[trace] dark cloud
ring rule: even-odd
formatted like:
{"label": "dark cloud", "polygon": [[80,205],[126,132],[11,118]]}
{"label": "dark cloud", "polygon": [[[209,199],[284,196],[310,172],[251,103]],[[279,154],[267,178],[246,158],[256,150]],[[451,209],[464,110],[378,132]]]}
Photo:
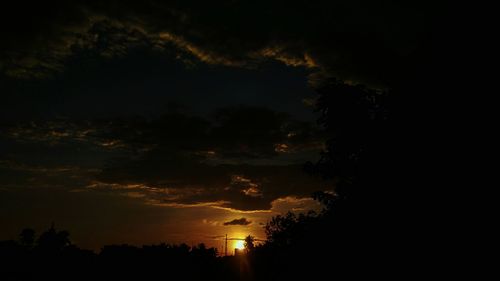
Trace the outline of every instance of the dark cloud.
{"label": "dark cloud", "polygon": [[[214,204],[220,207],[246,211],[259,210],[269,210],[274,200],[288,195],[306,196],[324,187],[320,181],[305,174],[302,170],[304,160],[316,157],[320,149],[314,145],[322,140],[319,135],[314,134],[307,122],[294,120],[290,115],[263,108],[244,106],[222,108],[207,118],[188,114],[177,107],[155,119],[142,117],[79,121],[65,119],[14,124],[5,128],[0,137],[11,142],[4,154],[6,159],[15,160],[26,167],[21,170],[32,174],[34,169],[46,169],[73,166],[79,174],[70,173],[59,170],[51,176],[37,173],[27,177],[44,184],[52,183],[73,188],[89,187],[94,190],[110,190],[131,197],[142,198],[151,204],[182,205]],[[6,164],[4,169],[10,169],[6,174],[12,181],[21,171]],[[18,184],[31,184],[20,180]],[[79,172],[89,169],[93,172]]]}
{"label": "dark cloud", "polygon": [[130,168],[126,168],[118,166],[104,170],[98,177],[103,182],[122,185],[142,185],[155,190],[164,189],[170,193],[175,192],[181,196],[164,196],[160,193],[152,199],[159,203],[170,203],[193,204],[219,202],[219,206],[240,210],[270,210],[271,202],[279,198],[290,195],[303,196],[309,196],[312,192],[325,189],[326,183],[320,181],[305,174],[301,165],[278,166],[274,165],[206,165],[208,164],[174,162],[167,158],[162,162],[157,162],[153,165],[143,162]]}
{"label": "dark cloud", "polygon": [[245,154],[248,156],[271,155],[277,154],[273,146],[286,140],[286,127],[290,119],[286,114],[276,112],[268,109],[244,106],[238,107],[226,108],[218,110],[215,114],[215,120],[216,124],[212,133],[214,140],[219,146],[223,148],[225,154],[229,155],[234,154],[238,155]]}
{"label": "dark cloud", "polygon": [[241,225],[245,226],[251,224],[252,222],[243,217],[244,218],[236,219],[226,222],[224,222],[224,226],[233,225]]}
{"label": "dark cloud", "polygon": [[154,118],[172,107],[171,104],[187,105],[189,111],[206,117],[218,108],[243,104],[256,107],[268,107],[279,111],[290,112],[301,120],[311,120],[315,117],[310,109],[303,106],[302,99],[314,99],[314,92],[308,87],[306,79],[307,72],[301,69],[291,68],[275,63],[268,64],[259,69],[239,69],[205,65],[200,65],[192,69],[187,67],[181,62],[153,51],[142,48],[121,57],[103,59],[98,57],[72,61],[67,64],[64,73],[53,79],[21,81],[5,77],[0,83],[2,98],[0,105],[0,122],[27,120],[47,120],[63,118],[77,120],[121,118],[136,116]]}
{"label": "dark cloud", "polygon": [[213,120],[189,116],[179,113],[166,114],[157,120],[133,123],[133,122],[118,123],[111,134],[123,143],[145,151],[133,159],[119,158],[109,162],[96,179],[107,184],[134,185],[142,185],[152,188],[169,190],[175,193],[174,197],[153,193],[155,202],[191,204],[221,202],[219,206],[242,210],[269,210],[272,201],[283,196],[294,195],[306,196],[317,190],[324,189],[318,180],[307,175],[302,171],[303,157],[295,163],[289,159],[279,163],[278,159],[304,151],[309,151],[311,157],[315,157],[319,151],[318,147],[311,148],[308,144],[318,142],[320,137],[316,135],[297,137],[304,123],[295,126],[291,117],[264,108],[244,107],[240,106],[222,109],[217,111]]}
{"label": "dark cloud", "polygon": [[103,56],[121,55],[138,45],[146,45],[153,49],[166,50],[175,48],[178,59],[188,64],[194,59],[205,63],[238,67],[253,67],[268,59],[280,61],[291,66],[302,66],[350,80],[354,79],[387,83],[396,75],[402,60],[418,48],[418,43],[429,27],[430,11],[440,12],[437,5],[403,3],[388,1],[333,1],[301,1],[295,2],[269,1],[224,1],[216,3],[201,1],[102,1],[98,3],[54,1],[17,5],[10,9],[3,9],[2,28],[3,40],[1,66],[8,75],[19,77],[40,76],[46,73],[61,71],[68,58],[82,55],[82,51],[91,51]]}

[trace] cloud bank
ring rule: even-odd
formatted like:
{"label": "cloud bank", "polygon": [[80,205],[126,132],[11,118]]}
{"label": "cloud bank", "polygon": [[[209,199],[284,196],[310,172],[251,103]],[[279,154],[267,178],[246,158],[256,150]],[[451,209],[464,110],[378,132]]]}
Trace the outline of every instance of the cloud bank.
{"label": "cloud bank", "polygon": [[310,77],[313,84],[321,76],[335,75],[345,80],[387,84],[397,75],[398,67],[403,60],[418,48],[418,42],[429,28],[430,11],[438,11],[437,5],[401,3],[342,1],[287,2],[277,1],[219,1],[215,3],[203,1],[150,1],[100,1],[96,4],[85,1],[52,1],[17,2],[8,9],[3,9],[0,25],[2,30],[4,44],[0,48],[0,69],[6,76],[22,78],[39,78],[52,75],[63,71],[68,61],[91,56],[109,57],[126,55],[129,50],[139,46],[168,53],[188,65],[200,62],[207,64],[252,68],[267,60],[279,61],[287,65],[314,69],[315,74]]}

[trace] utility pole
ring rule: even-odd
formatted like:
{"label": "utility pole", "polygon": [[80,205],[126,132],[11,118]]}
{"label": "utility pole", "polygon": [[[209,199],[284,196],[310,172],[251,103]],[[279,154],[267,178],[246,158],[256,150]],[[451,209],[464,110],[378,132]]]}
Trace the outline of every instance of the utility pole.
{"label": "utility pole", "polygon": [[227,237],[227,233],[225,236],[225,256],[227,256],[227,239],[228,241]]}

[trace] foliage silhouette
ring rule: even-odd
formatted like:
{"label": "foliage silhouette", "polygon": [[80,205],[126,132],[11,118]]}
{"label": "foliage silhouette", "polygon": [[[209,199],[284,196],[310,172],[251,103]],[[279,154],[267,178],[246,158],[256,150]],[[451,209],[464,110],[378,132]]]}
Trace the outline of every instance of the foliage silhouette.
{"label": "foliage silhouette", "polygon": [[255,246],[254,244],[255,238],[253,236],[249,235],[245,238],[244,246],[247,253],[248,253],[254,250]]}
{"label": "foliage silhouette", "polygon": [[37,241],[37,247],[40,249],[45,251],[60,252],[71,244],[69,238],[69,232],[65,231],[56,231],[56,230],[53,224],[50,229],[41,234]]}
{"label": "foliage silhouette", "polygon": [[22,230],[19,236],[20,241],[21,245],[25,246],[25,247],[29,248],[33,247],[35,240],[35,232],[34,230],[29,228],[26,228]]}

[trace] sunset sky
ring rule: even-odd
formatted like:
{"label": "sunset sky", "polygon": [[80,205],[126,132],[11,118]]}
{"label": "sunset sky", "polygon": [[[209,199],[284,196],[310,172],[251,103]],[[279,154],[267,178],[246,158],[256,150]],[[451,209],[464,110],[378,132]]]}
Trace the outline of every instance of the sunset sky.
{"label": "sunset sky", "polygon": [[104,244],[203,243],[222,249],[223,236],[242,238],[249,234],[265,239],[263,226],[272,216],[289,211],[299,212],[320,207],[309,197],[313,191],[332,190],[333,185],[305,173],[302,165],[307,161],[316,161],[323,146],[321,131],[316,122],[319,113],[314,112],[315,88],[324,78],[337,77],[352,83],[364,83],[381,89],[397,75],[399,59],[412,52],[425,28],[424,5],[392,5],[389,10],[382,0],[359,7],[356,1],[302,1],[293,5],[287,1],[223,1],[216,6],[210,2],[172,1],[100,1],[96,5],[83,1],[39,1],[27,7],[21,2],[0,12],[0,28],[3,35],[0,55],[0,239],[15,239],[22,228],[31,226],[39,233],[55,223],[57,228],[69,230],[73,242],[83,248],[98,249]]}

